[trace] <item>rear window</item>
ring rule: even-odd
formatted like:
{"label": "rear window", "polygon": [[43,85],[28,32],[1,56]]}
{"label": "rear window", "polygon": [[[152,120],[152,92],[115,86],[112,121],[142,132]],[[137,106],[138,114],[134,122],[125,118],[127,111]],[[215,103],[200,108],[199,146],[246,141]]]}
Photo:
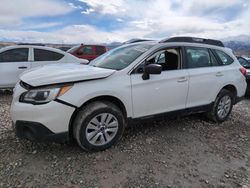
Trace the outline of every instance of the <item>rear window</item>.
{"label": "rear window", "polygon": [[34,61],[57,61],[63,58],[64,56],[64,55],[59,53],[47,50],[41,49],[34,49]]}
{"label": "rear window", "polygon": [[96,46],[96,53],[97,55],[101,55],[106,52],[106,51],[105,47],[101,46]]}
{"label": "rear window", "polygon": [[233,63],[234,61],[231,57],[224,52],[219,50],[214,50],[220,60],[223,66],[224,65],[228,65]]}
{"label": "rear window", "polygon": [[79,50],[79,54],[80,53],[84,55],[94,55],[94,51],[93,46],[84,46]]}

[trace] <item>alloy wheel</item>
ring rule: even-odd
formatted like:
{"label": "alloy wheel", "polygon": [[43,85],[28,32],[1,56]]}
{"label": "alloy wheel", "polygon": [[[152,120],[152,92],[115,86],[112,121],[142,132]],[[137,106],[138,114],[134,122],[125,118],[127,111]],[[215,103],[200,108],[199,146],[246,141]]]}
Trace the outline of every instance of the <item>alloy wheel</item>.
{"label": "alloy wheel", "polygon": [[116,135],[118,131],[118,128],[119,124],[117,119],[113,114],[109,113],[101,113],[103,114],[98,114],[98,115],[91,119],[87,126],[86,131],[86,137],[89,143],[96,146],[101,146],[106,144],[110,142]]}
{"label": "alloy wheel", "polygon": [[217,108],[217,114],[220,119],[224,119],[230,112],[232,101],[230,96],[226,95],[227,96],[223,96],[220,100]]}

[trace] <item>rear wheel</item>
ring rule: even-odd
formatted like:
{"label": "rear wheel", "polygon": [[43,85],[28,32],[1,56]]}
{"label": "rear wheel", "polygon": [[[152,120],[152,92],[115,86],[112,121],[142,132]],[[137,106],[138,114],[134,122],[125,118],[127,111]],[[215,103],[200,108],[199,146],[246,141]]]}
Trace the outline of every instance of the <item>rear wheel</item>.
{"label": "rear wheel", "polygon": [[225,89],[223,89],[218,95],[215,101],[211,110],[207,113],[208,118],[216,122],[222,122],[226,120],[230,114],[232,110],[233,105],[235,97],[231,92]]}
{"label": "rear wheel", "polygon": [[122,135],[125,127],[125,122],[124,117],[120,109],[116,105],[112,104],[114,103],[97,101],[89,104],[82,109],[77,115],[74,124],[74,136],[77,141],[79,146],[83,149],[89,151],[99,151],[104,150],[110,147],[118,141]]}

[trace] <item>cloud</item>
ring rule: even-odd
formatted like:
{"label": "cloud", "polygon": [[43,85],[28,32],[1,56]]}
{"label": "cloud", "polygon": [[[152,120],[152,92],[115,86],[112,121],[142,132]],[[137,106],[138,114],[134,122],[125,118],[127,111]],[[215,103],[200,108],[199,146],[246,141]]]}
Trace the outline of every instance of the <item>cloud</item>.
{"label": "cloud", "polygon": [[55,16],[67,14],[73,10],[73,8],[66,3],[63,2],[58,0],[41,0],[43,1],[35,0],[1,0],[0,7],[0,28],[12,27],[21,24],[23,19],[29,17],[50,16]]}
{"label": "cloud", "polygon": [[83,14],[89,15],[91,13],[95,11],[94,9],[90,8],[89,9],[85,9],[87,10],[80,12]]}
{"label": "cloud", "polygon": [[[105,25],[89,25],[85,23],[77,25],[70,25],[55,31],[47,32],[42,32],[32,31],[38,28],[30,28],[31,31],[23,31],[21,29],[14,31],[10,29],[0,30],[0,37],[11,39],[18,41],[35,42],[72,43],[103,43],[117,41],[125,41],[132,38],[148,38],[159,39],[172,36],[181,35],[187,35],[200,37],[221,39],[241,35],[249,35],[250,25],[249,19],[250,17],[250,2],[245,0],[231,0],[226,2],[223,0],[188,0],[184,1],[178,0],[173,0],[169,1],[163,0],[111,0],[107,1],[91,0],[77,0],[83,3],[82,7],[87,7],[79,11],[86,17],[90,19],[92,24],[96,23],[96,19],[100,22],[103,20],[113,20],[118,27],[114,27],[110,29],[105,28]],[[45,0],[41,2],[48,2],[59,3],[56,1],[51,1]],[[3,16],[0,16],[0,23],[4,21]],[[71,7],[68,4],[63,6],[67,7],[67,11]],[[12,17],[9,15],[8,19],[15,19],[16,16]],[[48,23],[48,26],[53,26],[53,23]],[[41,10],[37,15],[42,14]],[[28,0],[19,0],[22,1],[30,1]],[[44,11],[46,15],[47,10]]]}
{"label": "cloud", "polygon": [[79,5],[75,5],[74,3],[68,3],[69,6],[75,9],[83,9],[83,7]]}
{"label": "cloud", "polygon": [[[93,12],[95,11],[102,14],[108,14],[112,15],[115,14],[119,14],[125,10],[123,7],[125,6],[125,2],[122,0],[111,0],[107,1],[93,0],[79,0],[79,1],[84,3],[91,7],[91,10],[95,10]],[[89,9],[86,9],[87,13]]]}
{"label": "cloud", "polygon": [[124,41],[130,38],[134,38],[134,36],[138,36],[142,37],[144,34],[148,33],[135,30],[131,31],[132,30],[117,30],[109,32],[100,30],[100,29],[93,26],[87,25],[74,25],[72,26],[68,26],[60,30],[55,31],[51,32],[27,31],[19,30],[0,30],[0,39],[8,39],[9,41],[20,42],[24,42],[47,43],[102,43],[107,43],[117,41]]}
{"label": "cloud", "polygon": [[33,23],[28,26],[26,26],[22,29],[25,30],[32,30],[45,29],[58,26],[62,25],[64,23],[58,22],[48,22],[44,23]]}
{"label": "cloud", "polygon": [[124,20],[120,18],[117,18],[116,21],[120,22],[124,22]]}

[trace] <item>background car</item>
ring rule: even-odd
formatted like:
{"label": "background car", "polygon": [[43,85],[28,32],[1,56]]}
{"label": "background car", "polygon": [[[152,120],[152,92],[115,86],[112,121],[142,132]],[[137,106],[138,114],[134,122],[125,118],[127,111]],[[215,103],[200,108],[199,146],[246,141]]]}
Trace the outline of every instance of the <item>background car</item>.
{"label": "background car", "polygon": [[250,62],[248,61],[243,57],[237,57],[238,60],[243,67],[246,68],[247,72],[246,75],[247,85],[247,89],[246,94],[249,95],[250,95]]}
{"label": "background car", "polygon": [[108,50],[105,46],[101,45],[86,45],[82,44],[73,47],[67,51],[69,53],[79,58],[81,58],[89,60],[89,61],[94,60],[94,59],[108,51]]}
{"label": "background car", "polygon": [[32,68],[45,65],[59,63],[87,63],[87,60],[80,59],[66,52],[56,49],[48,47],[41,46],[20,45],[14,46],[7,47],[0,49],[0,89],[9,88],[13,88],[19,79],[19,75],[25,71]]}

